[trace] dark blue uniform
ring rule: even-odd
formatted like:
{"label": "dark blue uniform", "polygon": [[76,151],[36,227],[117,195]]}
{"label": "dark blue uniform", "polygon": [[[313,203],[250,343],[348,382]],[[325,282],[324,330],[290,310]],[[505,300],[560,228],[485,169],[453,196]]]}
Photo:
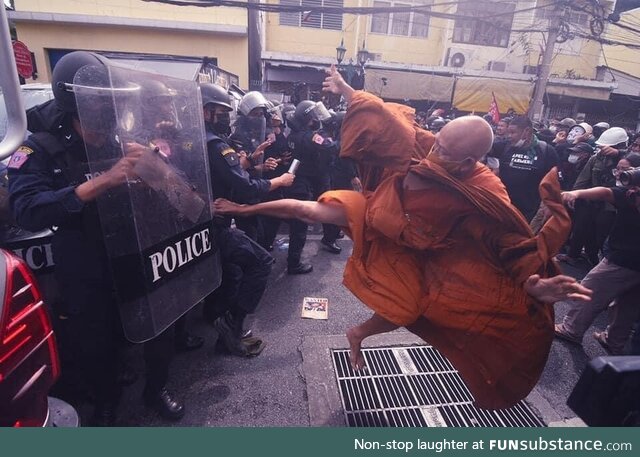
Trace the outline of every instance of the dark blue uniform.
{"label": "dark blue uniform", "polygon": [[67,368],[72,370],[72,375],[83,372],[90,389],[104,398],[97,398],[97,402],[117,402],[119,391],[116,383],[119,325],[117,309],[113,299],[113,290],[96,203],[85,204],[75,195],[75,187],[91,177],[86,159],[84,143],[68,124],[56,138],[46,132],[32,135],[21,148],[27,155],[23,162],[8,168],[10,200],[14,216],[19,226],[34,231],[57,226],[52,242],[56,278],[63,299],[54,310],[57,322],[64,373]]}
{"label": "dark blue uniform", "polygon": [[[208,130],[207,137],[211,178],[216,183],[213,187],[214,198],[222,197],[238,203],[251,204],[259,202],[261,197],[269,192],[271,186],[268,180],[250,177],[249,173],[241,167],[239,160],[239,154],[222,139]],[[236,217],[236,226],[245,232],[248,237],[256,242],[259,232],[259,228],[257,216]],[[227,218],[229,222],[232,218]]]}
{"label": "dark blue uniform", "polygon": [[[292,186],[285,190],[285,197],[300,200],[313,200],[326,191],[330,189],[330,179],[329,168],[337,153],[337,149],[335,143],[318,132],[307,130],[293,131],[288,138],[289,148],[292,154],[292,158],[300,161],[300,165],[296,174],[296,178]],[[291,229],[288,256],[288,267],[294,267],[300,263],[301,256],[306,240],[308,225],[300,220],[290,220]]]}
{"label": "dark blue uniform", "polygon": [[[60,345],[64,374],[70,375],[70,384],[77,384],[77,377],[83,378],[94,395],[97,408],[118,403],[120,388],[117,381],[119,357],[124,340],[100,220],[95,202],[83,203],[75,193],[75,188],[93,177],[88,166],[84,143],[67,120],[61,124],[56,135],[42,132],[31,135],[14,156],[8,170],[10,201],[14,216],[19,226],[32,231],[55,227],[52,246],[56,278],[62,298],[54,310],[57,334]],[[169,330],[145,345],[145,359],[147,363],[147,391],[159,391],[166,384],[173,346],[173,331]],[[114,143],[104,147],[117,147]]]}
{"label": "dark blue uniform", "polygon": [[[265,290],[273,259],[266,251],[240,230],[230,228],[231,217],[218,218],[217,243],[220,249],[223,274],[221,286],[205,300],[204,314],[208,321],[212,321],[228,310],[233,313],[237,313],[241,318],[255,311]],[[251,179],[248,174],[240,165],[238,155],[224,140],[207,130],[207,146],[212,186],[212,194],[214,198],[225,198],[238,203],[246,203],[256,199],[270,190],[270,182],[262,179]]]}

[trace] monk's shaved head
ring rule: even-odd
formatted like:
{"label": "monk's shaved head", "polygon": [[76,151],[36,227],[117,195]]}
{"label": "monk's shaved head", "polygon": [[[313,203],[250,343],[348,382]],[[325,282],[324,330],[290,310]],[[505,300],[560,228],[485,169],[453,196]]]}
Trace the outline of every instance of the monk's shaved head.
{"label": "monk's shaved head", "polygon": [[476,116],[466,116],[456,119],[447,124],[438,134],[438,142],[446,152],[447,156],[454,161],[461,161],[468,157],[479,160],[491,149],[493,142],[493,133],[490,125],[483,118]]}

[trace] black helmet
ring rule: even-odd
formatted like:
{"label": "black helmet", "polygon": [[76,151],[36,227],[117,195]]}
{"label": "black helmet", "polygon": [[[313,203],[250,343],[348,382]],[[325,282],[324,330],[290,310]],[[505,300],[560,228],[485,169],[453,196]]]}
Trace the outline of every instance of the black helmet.
{"label": "black helmet", "polygon": [[213,104],[224,107],[231,111],[233,109],[230,103],[230,97],[228,93],[225,89],[218,85],[210,83],[201,83],[200,86],[201,93],[203,106],[206,106],[208,104]]}
{"label": "black helmet", "polygon": [[297,105],[294,116],[296,124],[302,127],[307,126],[311,120],[318,121],[325,121],[332,117],[322,102],[316,102],[309,100],[304,100]]}
{"label": "black helmet", "polygon": [[444,119],[440,117],[439,117],[432,120],[429,125],[429,130],[437,132],[443,128],[447,123],[448,122]]}
{"label": "black helmet", "polygon": [[142,84],[143,97],[147,98],[174,97],[177,95],[177,91],[171,88],[165,83],[159,80],[153,79],[146,79]]}
{"label": "black helmet", "polygon": [[98,54],[84,51],[76,51],[63,56],[58,62],[53,70],[52,79],[52,89],[57,104],[64,112],[71,113],[77,112],[77,107],[72,87],[76,73],[83,67],[90,65],[107,67],[108,63],[108,59]]}

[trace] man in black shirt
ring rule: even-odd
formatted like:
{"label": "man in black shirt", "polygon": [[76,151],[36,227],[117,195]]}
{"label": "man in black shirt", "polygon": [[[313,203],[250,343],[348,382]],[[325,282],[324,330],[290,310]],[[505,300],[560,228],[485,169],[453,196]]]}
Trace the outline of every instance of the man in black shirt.
{"label": "man in black shirt", "polygon": [[531,221],[538,210],[541,201],[538,191],[541,180],[558,162],[557,155],[553,147],[544,142],[539,140],[534,136],[531,121],[523,116],[517,116],[509,124],[507,137],[508,141],[494,143],[492,150],[489,155],[498,158],[500,162],[499,175],[505,185],[513,205],[523,214],[527,221]]}
{"label": "man in black shirt", "polygon": [[596,267],[592,269],[582,281],[582,285],[593,290],[592,301],[582,303],[574,303],[561,324],[557,324],[555,330],[556,336],[581,345],[582,337],[599,313],[608,307],[611,302],[609,324],[605,332],[594,332],[594,338],[613,355],[623,354],[623,349],[640,312],[640,246],[640,187],[618,187],[614,188],[596,187],[590,189],[578,190],[563,193],[563,199],[568,206],[572,207],[577,199],[609,202],[617,208],[617,216],[609,236],[609,250],[606,256]]}

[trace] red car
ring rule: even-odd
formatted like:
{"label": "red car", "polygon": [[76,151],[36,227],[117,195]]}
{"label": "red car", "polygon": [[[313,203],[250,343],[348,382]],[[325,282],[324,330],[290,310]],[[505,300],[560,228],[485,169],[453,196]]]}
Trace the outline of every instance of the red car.
{"label": "red car", "polygon": [[60,374],[60,366],[55,338],[50,319],[34,276],[23,260],[8,251],[0,250],[0,291],[2,298],[0,305],[0,427],[37,427],[48,425],[77,426],[77,415],[72,407],[63,402],[48,398],[48,392]]}

